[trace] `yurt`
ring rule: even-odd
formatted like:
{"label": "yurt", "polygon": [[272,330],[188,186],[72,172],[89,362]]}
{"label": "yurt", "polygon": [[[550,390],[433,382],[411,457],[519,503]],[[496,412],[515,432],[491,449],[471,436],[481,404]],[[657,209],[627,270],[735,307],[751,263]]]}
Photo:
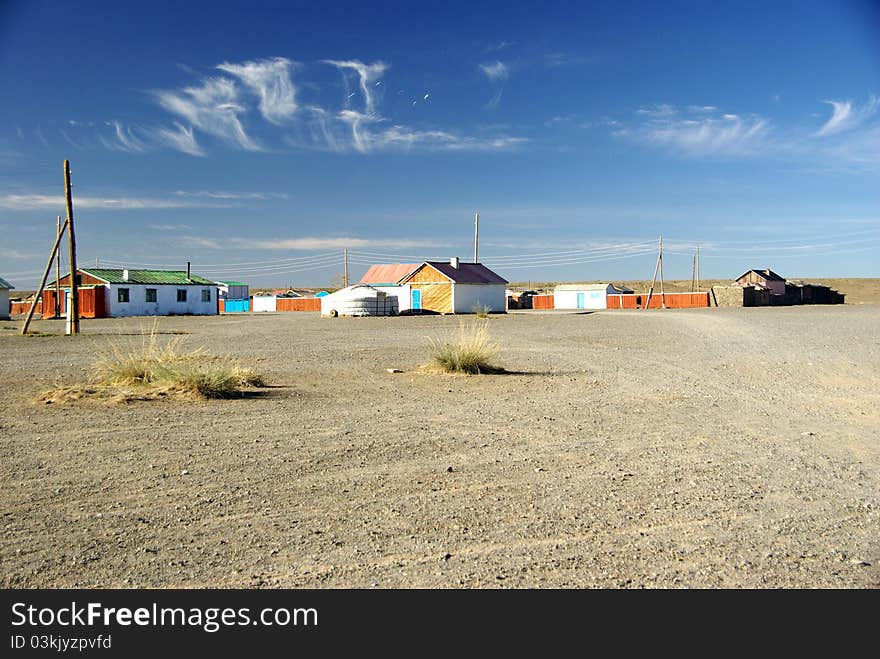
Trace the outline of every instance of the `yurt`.
{"label": "yurt", "polygon": [[328,317],[347,316],[390,316],[399,314],[399,304],[397,296],[388,292],[366,284],[357,284],[340,290],[328,295],[321,297],[321,314]]}

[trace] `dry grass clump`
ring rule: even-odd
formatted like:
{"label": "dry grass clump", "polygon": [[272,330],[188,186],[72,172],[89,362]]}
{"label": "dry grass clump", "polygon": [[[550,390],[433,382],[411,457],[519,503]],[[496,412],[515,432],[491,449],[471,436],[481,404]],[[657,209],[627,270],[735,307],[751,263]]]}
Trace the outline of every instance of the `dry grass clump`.
{"label": "dry grass clump", "polygon": [[264,386],[263,378],[251,368],[243,366],[231,358],[208,355],[202,348],[187,352],[180,348],[185,337],[178,335],[167,341],[159,341],[155,323],[150,333],[142,332],[140,345],[132,344],[125,348],[114,344],[97,359],[90,383],[61,386],[45,393],[40,399],[45,403],[74,401],[86,398],[97,398],[119,402],[128,402],[134,400],[152,400],[171,397],[192,397],[206,399],[240,397],[246,388]]}
{"label": "dry grass clump", "polygon": [[479,374],[504,372],[501,368],[492,365],[489,361],[499,353],[501,348],[490,340],[487,319],[476,319],[470,322],[460,321],[458,332],[448,339],[431,339],[431,360],[430,369],[447,373]]}
{"label": "dry grass clump", "polygon": [[472,310],[476,317],[480,319],[488,319],[490,311],[490,307],[486,305],[478,305],[480,304],[474,306]]}

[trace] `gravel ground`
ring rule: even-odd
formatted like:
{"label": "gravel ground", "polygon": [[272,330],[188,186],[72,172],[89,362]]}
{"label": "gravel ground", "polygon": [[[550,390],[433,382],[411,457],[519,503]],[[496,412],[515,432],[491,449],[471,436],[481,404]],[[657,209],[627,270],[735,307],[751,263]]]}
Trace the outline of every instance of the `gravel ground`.
{"label": "gravel ground", "polygon": [[[415,370],[427,360],[427,339],[458,328],[453,317],[322,319],[313,314],[161,318],[158,330],[188,332],[185,346],[234,355],[256,365],[273,385],[250,398],[225,401],[35,404],[41,389],[86,377],[97,352],[129,341],[152,321],[129,319],[83,321],[83,337],[18,337],[15,322],[0,322],[0,382],[6,401],[1,417],[0,586],[15,587],[877,587],[880,574],[880,306],[858,306],[575,313],[518,312],[489,320],[493,338],[504,348],[497,361],[512,374],[473,377],[430,375]],[[33,329],[59,332],[61,323],[40,320]]]}

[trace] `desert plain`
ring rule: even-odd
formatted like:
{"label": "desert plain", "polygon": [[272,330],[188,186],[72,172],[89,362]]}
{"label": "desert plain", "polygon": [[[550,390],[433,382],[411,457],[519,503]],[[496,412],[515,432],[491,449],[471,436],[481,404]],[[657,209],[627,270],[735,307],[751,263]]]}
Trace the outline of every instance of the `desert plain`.
{"label": "desert plain", "polygon": [[60,321],[37,321],[31,328],[46,335],[17,336],[20,321],[0,321],[0,374],[4,403],[0,417],[0,583],[3,587],[586,588],[874,588],[880,582],[880,305],[579,312],[513,312],[487,321],[505,374],[468,376],[439,375],[418,370],[429,360],[430,341],[457,331],[459,317],[322,318],[312,313],[159,318],[158,337],[183,337],[186,346],[240,359],[263,374],[269,386],[230,400],[41,403],[45,389],[90,378],[96,358],[111,347],[137,343],[153,321],[138,318],[85,320],[79,337],[63,337]]}

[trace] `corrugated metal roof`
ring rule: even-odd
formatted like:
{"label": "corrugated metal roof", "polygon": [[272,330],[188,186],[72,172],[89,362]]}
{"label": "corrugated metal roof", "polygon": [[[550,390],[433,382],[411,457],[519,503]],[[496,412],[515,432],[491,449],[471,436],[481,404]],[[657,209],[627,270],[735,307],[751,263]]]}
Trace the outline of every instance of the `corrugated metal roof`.
{"label": "corrugated metal roof", "polygon": [[509,282],[504,279],[480,263],[470,263],[460,262],[457,268],[452,266],[449,262],[441,262],[429,261],[425,263],[431,266],[443,274],[455,283],[472,284],[506,284]]}
{"label": "corrugated metal roof", "polygon": [[112,284],[145,284],[168,285],[207,285],[216,286],[215,282],[193,274],[188,278],[186,271],[157,270],[144,270],[128,269],[128,280],[123,278],[123,269],[118,269],[80,268],[79,271],[88,274]]}
{"label": "corrugated metal roof", "polygon": [[248,286],[248,284],[240,282],[232,281],[218,281],[220,282],[216,282],[216,283],[228,286],[235,286],[240,287],[244,286],[244,287]]}
{"label": "corrugated metal roof", "polygon": [[1,277],[0,278],[0,289],[14,289],[14,287]]}
{"label": "corrugated metal roof", "polygon": [[389,285],[396,284],[404,278],[416,270],[422,264],[379,264],[371,266],[361,279],[359,283],[366,284],[385,284]]}

